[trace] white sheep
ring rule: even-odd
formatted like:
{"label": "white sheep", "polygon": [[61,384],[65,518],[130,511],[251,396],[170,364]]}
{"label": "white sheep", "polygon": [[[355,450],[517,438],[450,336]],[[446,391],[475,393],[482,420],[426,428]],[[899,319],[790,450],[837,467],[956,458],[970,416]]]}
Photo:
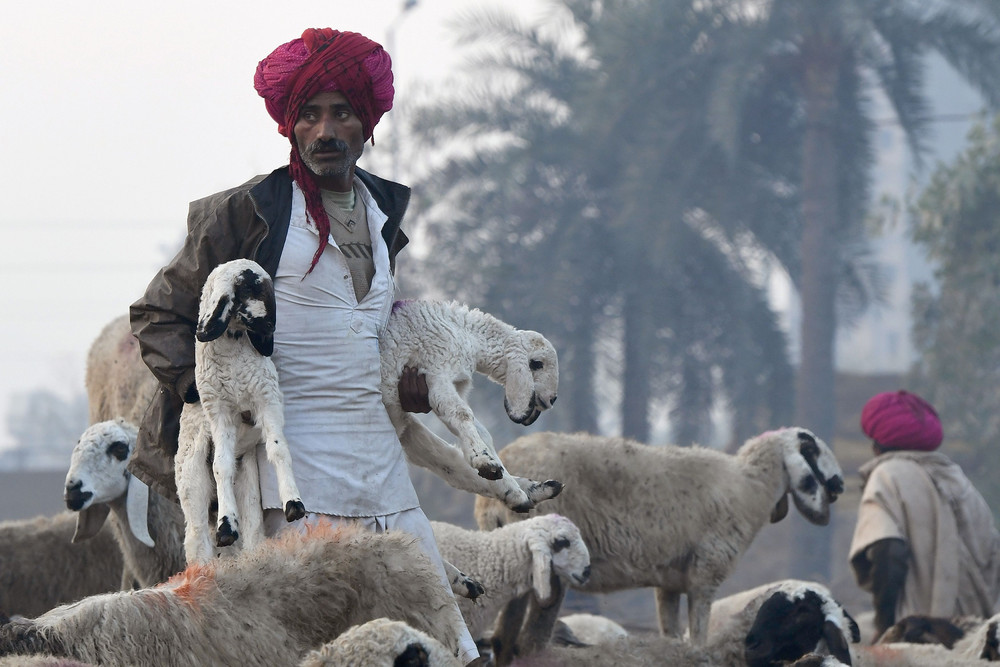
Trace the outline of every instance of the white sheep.
{"label": "white sheep", "polygon": [[[456,488],[497,498],[516,511],[525,511],[557,494],[562,488],[558,482],[538,482],[509,476],[496,453],[488,430],[478,421],[466,400],[477,372],[504,386],[506,413],[515,423],[530,425],[557,400],[558,364],[556,350],[546,338],[535,331],[519,330],[489,314],[455,302],[408,300],[395,302],[386,327],[379,339],[381,359],[381,392],[386,408],[410,462],[437,471],[448,468],[456,473],[445,479]],[[399,404],[398,384],[403,368],[408,366],[420,369],[426,377],[431,408],[457,439],[457,449],[436,436],[412,414],[404,411]],[[463,461],[477,471],[478,475],[462,475],[456,468]]]}
{"label": "white sheep", "polygon": [[121,586],[123,563],[121,552],[109,524],[91,539],[81,543],[72,543],[77,518],[74,512],[65,511],[51,516],[41,516],[29,519],[0,522],[0,610],[8,614],[35,616],[54,607],[89,595],[117,590]]}
{"label": "white sheep", "polygon": [[474,602],[460,597],[457,601],[472,637],[481,637],[491,626],[500,610],[510,601],[532,591],[541,600],[548,600],[552,595],[551,584],[552,575],[567,577],[579,584],[586,582],[590,572],[590,556],[579,530],[569,519],[558,515],[543,515],[487,532],[464,529],[448,523],[431,521],[436,543],[443,558],[482,583],[487,592]]}
{"label": "white sheep", "polygon": [[[829,522],[829,504],[844,489],[841,469],[827,445],[803,428],[784,428],[749,439],[734,456],[704,447],[647,446],[629,440],[584,434],[537,433],[520,438],[501,450],[501,458],[512,473],[533,477],[557,475],[568,485],[565,492],[531,512],[567,515],[580,529],[594,562],[587,586],[573,586],[588,592],[608,592],[647,586],[654,587],[661,633],[680,636],[679,607],[681,594],[687,594],[690,635],[695,643],[705,642],[712,599],[717,590],[768,518],[775,522],[787,512],[789,494],[802,514],[814,524]],[[476,521],[486,531],[523,518],[492,500],[480,497],[476,502]],[[555,604],[530,623],[533,633],[526,638],[525,650],[531,650],[547,641],[559,607]]]}
{"label": "white sheep", "polygon": [[460,662],[437,640],[425,633],[410,626],[404,622],[381,618],[352,627],[332,641],[311,652],[301,661],[300,667],[462,667]]}
{"label": "white sheep", "polygon": [[[185,521],[185,553],[189,563],[209,561],[214,555],[214,546],[230,546],[243,536],[242,547],[250,549],[264,539],[263,512],[260,501],[259,479],[254,450],[262,439],[268,460],[274,467],[287,521],[299,520],[306,512],[293,475],[289,446],[283,434],[284,412],[277,372],[272,359],[275,318],[275,299],[271,278],[255,261],[238,259],[218,265],[206,278],[199,306],[195,348],[195,381],[201,401],[187,404],[182,409],[174,476]],[[219,497],[214,544],[210,537],[209,515],[213,492]],[[212,459],[212,473],[205,462]]]}
{"label": "white sheep", "polygon": [[86,429],[72,452],[70,468],[67,473],[64,496],[68,509],[76,512],[76,530],[72,538],[75,543],[96,536],[110,513],[112,520],[111,524],[122,554],[124,569],[122,588],[131,588],[133,584],[149,586],[162,582],[185,567],[182,539],[183,516],[179,505],[150,490],[146,485],[129,473],[127,466],[135,447],[137,428],[123,418],[96,423]]}
{"label": "white sheep", "polygon": [[442,642],[455,656],[463,623],[450,592],[441,587],[439,573],[414,537],[401,532],[378,534],[351,527],[337,529],[318,528],[303,536],[295,530],[231,557],[193,566],[154,588],[94,596],[52,610],[35,619],[16,619],[0,627],[0,653],[47,653],[108,666],[142,665],[201,666],[207,665],[296,666],[307,652],[330,641],[351,627],[381,617],[403,621]]}

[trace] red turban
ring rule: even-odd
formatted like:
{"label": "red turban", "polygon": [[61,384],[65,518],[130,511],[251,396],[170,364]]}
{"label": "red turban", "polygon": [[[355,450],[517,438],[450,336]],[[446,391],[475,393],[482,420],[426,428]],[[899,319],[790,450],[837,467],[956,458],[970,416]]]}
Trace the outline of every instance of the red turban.
{"label": "red turban", "polygon": [[319,231],[320,242],[308,272],[315,266],[328,242],[329,224],[317,186],[301,158],[294,134],[294,127],[303,103],[322,92],[342,91],[361,121],[364,138],[374,144],[373,131],[383,114],[392,108],[394,92],[390,57],[379,44],[358,33],[325,29],[305,29],[301,37],[280,46],[258,64],[254,78],[255,89],[264,100],[268,113],[278,124],[278,131],[291,141],[290,172],[304,194],[307,212]]}
{"label": "red turban", "polygon": [[255,89],[264,100],[268,113],[279,125],[279,133],[290,136],[302,104],[320,92],[342,91],[362,121],[365,140],[372,138],[374,128],[384,113],[391,109],[394,93],[390,57],[379,44],[358,33],[325,29],[306,29],[301,37],[280,46],[258,64],[254,79]]}
{"label": "red turban", "polygon": [[917,395],[904,391],[880,393],[874,396],[866,403],[862,411],[860,423],[863,432],[884,448],[929,451],[935,450],[941,443],[943,438],[942,426],[937,413],[931,405]]}

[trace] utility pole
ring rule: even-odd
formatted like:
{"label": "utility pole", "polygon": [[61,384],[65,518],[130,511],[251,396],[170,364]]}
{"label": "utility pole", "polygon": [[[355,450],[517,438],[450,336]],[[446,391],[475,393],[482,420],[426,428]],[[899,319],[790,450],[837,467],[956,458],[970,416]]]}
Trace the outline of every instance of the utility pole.
{"label": "utility pole", "polygon": [[[399,13],[389,24],[386,29],[386,42],[385,47],[393,61],[394,68],[398,73],[397,65],[398,61],[395,40],[396,29],[408,12],[417,6],[419,0],[404,0]],[[398,178],[398,170],[397,166],[399,158],[397,122],[395,118],[390,119],[389,129],[390,157],[391,163],[389,171],[389,179],[395,182]]]}

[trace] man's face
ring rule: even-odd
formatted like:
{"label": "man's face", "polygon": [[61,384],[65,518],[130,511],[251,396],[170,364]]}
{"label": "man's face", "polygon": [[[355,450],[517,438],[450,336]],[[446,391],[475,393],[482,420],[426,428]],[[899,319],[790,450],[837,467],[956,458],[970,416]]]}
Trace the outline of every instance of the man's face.
{"label": "man's face", "polygon": [[302,107],[293,130],[296,142],[303,162],[316,177],[317,183],[321,188],[345,192],[351,188],[354,168],[364,149],[364,138],[361,120],[356,114],[344,94],[340,92],[323,92],[309,99]]}

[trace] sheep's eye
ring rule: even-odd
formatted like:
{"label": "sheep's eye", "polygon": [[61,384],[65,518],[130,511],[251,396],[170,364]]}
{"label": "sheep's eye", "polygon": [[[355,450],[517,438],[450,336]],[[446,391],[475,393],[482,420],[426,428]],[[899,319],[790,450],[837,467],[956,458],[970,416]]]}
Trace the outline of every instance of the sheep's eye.
{"label": "sheep's eye", "polygon": [[109,456],[112,456],[119,461],[123,461],[128,457],[129,449],[127,442],[117,441],[112,443],[107,447],[106,452]]}
{"label": "sheep's eye", "polygon": [[557,538],[552,544],[553,552],[558,552],[569,547],[571,542],[566,538]]}
{"label": "sheep's eye", "polygon": [[529,369],[533,371],[541,370],[544,367],[544,363],[540,360],[533,359],[529,361]]}

